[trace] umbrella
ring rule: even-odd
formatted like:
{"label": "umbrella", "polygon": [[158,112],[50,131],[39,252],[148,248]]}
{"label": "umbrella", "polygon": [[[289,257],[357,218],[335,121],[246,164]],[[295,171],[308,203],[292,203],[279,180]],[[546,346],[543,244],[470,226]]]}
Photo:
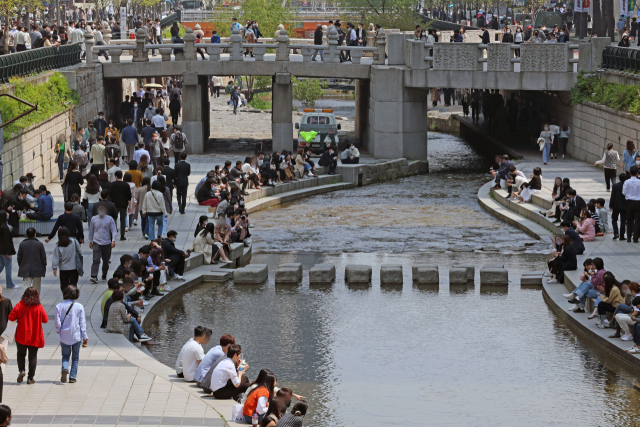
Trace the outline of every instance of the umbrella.
{"label": "umbrella", "polygon": [[148,83],[150,84],[146,84],[142,87],[147,88],[162,88],[163,86],[159,84],[153,83]]}

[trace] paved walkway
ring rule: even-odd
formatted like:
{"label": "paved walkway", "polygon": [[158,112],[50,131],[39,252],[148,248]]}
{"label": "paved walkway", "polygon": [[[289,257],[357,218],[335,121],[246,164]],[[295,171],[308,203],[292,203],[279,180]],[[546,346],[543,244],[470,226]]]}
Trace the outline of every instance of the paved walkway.
{"label": "paved walkway", "polygon": [[[5,370],[3,403],[8,404],[14,411],[12,425],[48,426],[135,425],[155,426],[166,425],[201,426],[221,426],[226,424],[219,414],[229,417],[231,403],[200,399],[200,391],[181,380],[172,382],[173,370],[155,361],[120,337],[100,331],[96,319],[100,317],[98,302],[107,287],[103,281],[96,285],[89,282],[91,255],[87,242],[83,246],[85,275],[79,281],[81,295],[79,300],[85,307],[89,340],[88,348],[81,350],[77,384],[60,384],[61,356],[59,342],[54,325],[54,306],[62,300],[58,281],[51,271],[51,253],[55,246],[56,239],[45,245],[48,256],[47,276],[43,279],[41,301],[50,317],[49,323],[44,325],[46,345],[39,351],[35,385],[17,384],[16,346],[9,345],[10,361]],[[177,248],[189,248],[193,239],[193,232],[199,216],[206,213],[206,208],[198,207],[191,196],[185,215],[179,215],[174,198],[174,214],[169,216],[168,228],[178,231]],[[240,157],[214,156],[189,156],[192,169],[189,194],[193,194],[195,186],[208,170],[225,159]],[[128,241],[117,241],[112,257],[111,272],[116,268],[120,255],[136,253],[138,248],[147,243],[142,237],[139,225],[127,234]],[[60,186],[55,182],[47,186],[54,196],[56,215],[62,213],[63,205]],[[9,297],[15,305],[21,297],[24,288],[3,290],[4,296]],[[13,282],[20,285],[22,280],[17,277],[17,261],[13,257]],[[185,274],[186,279],[203,273],[195,271]],[[16,250],[23,238],[15,238]],[[0,273],[3,288],[5,275]]]}

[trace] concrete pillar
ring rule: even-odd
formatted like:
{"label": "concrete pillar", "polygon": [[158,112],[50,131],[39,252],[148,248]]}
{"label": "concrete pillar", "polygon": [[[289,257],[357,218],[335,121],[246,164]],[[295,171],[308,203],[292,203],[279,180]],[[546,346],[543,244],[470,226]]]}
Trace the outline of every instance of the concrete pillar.
{"label": "concrete pillar", "polygon": [[367,133],[369,114],[369,101],[370,95],[369,90],[370,84],[370,80],[366,79],[357,79],[355,82],[355,137],[359,139],[365,151],[369,151],[368,139],[367,138]]}
{"label": "concrete pillar", "polygon": [[276,73],[273,79],[272,104],[272,140],[273,150],[280,152],[283,150],[293,151],[293,135],[292,112],[292,90],[291,75],[288,73]]}
{"label": "concrete pillar", "polygon": [[[204,150],[204,143],[205,139],[204,124],[202,120],[203,114],[202,89],[203,91],[202,83],[196,72],[187,72],[183,74],[182,117],[182,130],[188,138],[187,150],[188,154],[202,154]],[[206,83],[206,75],[205,80],[204,90],[207,90]]]}
{"label": "concrete pillar", "polygon": [[403,69],[380,65],[373,65],[371,69],[368,134],[368,148],[371,155],[376,158],[404,158],[416,160],[428,160],[427,123],[427,113],[429,98],[429,91],[412,88],[405,88],[403,84]]}

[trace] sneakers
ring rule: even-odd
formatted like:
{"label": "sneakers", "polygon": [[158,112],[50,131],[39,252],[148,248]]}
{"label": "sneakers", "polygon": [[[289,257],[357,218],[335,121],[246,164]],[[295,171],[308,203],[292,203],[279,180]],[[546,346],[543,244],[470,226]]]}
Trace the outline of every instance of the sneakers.
{"label": "sneakers", "polygon": [[137,220],[134,220],[133,225],[136,226],[137,226]]}
{"label": "sneakers", "polygon": [[578,298],[574,298],[568,301],[568,302],[573,304],[577,304],[579,303],[579,299]]}
{"label": "sneakers", "polygon": [[17,383],[22,383],[25,375],[25,372],[23,371],[21,371],[18,376],[17,379]]}
{"label": "sneakers", "polygon": [[69,383],[75,383],[77,382],[75,378],[71,378],[69,381]]}
{"label": "sneakers", "polygon": [[579,309],[579,308],[578,304],[573,304],[572,307],[569,308],[569,311],[575,312],[575,310]]}
{"label": "sneakers", "polygon": [[176,276],[174,276],[176,280],[184,281],[185,280],[183,276],[176,274],[174,275]]}
{"label": "sneakers", "polygon": [[171,287],[165,284],[161,285],[157,288],[162,292],[167,292],[171,291]]}
{"label": "sneakers", "polygon": [[70,372],[66,369],[63,369],[61,375],[61,382],[66,384],[69,373]]}
{"label": "sneakers", "polygon": [[581,308],[576,308],[578,309],[574,309],[573,312],[576,313],[585,313],[585,310]]}
{"label": "sneakers", "polygon": [[640,348],[634,346],[626,350],[629,353],[636,354],[640,353]]}
{"label": "sneakers", "polygon": [[543,274],[543,277],[551,277],[553,276],[551,272],[547,271]]}
{"label": "sneakers", "polygon": [[633,339],[633,335],[629,334],[626,334],[621,337],[621,340],[626,341],[631,341]]}
{"label": "sneakers", "polygon": [[148,336],[144,333],[143,332],[142,336],[138,337],[138,339],[140,342],[144,342],[151,341],[152,339],[152,338]]}
{"label": "sneakers", "polygon": [[21,288],[21,285],[16,285],[11,287],[7,286],[8,289],[16,289]]}
{"label": "sneakers", "polygon": [[569,300],[573,299],[577,296],[573,293],[569,293],[567,294],[563,294],[563,298],[564,297]]}
{"label": "sneakers", "polygon": [[546,281],[548,282],[546,283],[551,284],[556,284],[559,282],[555,279],[550,279]]}
{"label": "sneakers", "polygon": [[32,378],[31,378],[27,380],[27,384],[30,385],[31,385],[35,384],[35,380]]}
{"label": "sneakers", "polygon": [[147,300],[143,300],[143,306],[145,306],[149,305],[149,302]]}
{"label": "sneakers", "polygon": [[129,227],[125,227],[125,232],[129,232],[130,230],[130,228]]}
{"label": "sneakers", "polygon": [[98,282],[98,278],[96,277],[91,277],[90,280],[92,283],[97,284]]}

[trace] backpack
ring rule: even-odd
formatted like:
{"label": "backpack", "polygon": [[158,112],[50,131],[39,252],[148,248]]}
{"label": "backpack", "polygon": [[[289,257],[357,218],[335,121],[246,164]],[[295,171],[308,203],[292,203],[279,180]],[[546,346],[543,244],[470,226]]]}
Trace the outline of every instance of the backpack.
{"label": "backpack", "polygon": [[44,43],[44,39],[45,38],[41,37],[37,39],[36,40],[32,45],[32,49],[43,47]]}
{"label": "backpack", "polygon": [[109,159],[113,159],[121,157],[120,156],[120,149],[118,146],[114,145],[107,145],[105,149],[105,153],[107,158]]}
{"label": "backpack", "polygon": [[231,99],[239,99],[239,95],[237,90],[232,90],[231,95]]}
{"label": "backpack", "polygon": [[174,147],[178,149],[183,149],[184,147],[184,142],[183,133],[180,131],[179,131],[175,134],[174,141]]}

